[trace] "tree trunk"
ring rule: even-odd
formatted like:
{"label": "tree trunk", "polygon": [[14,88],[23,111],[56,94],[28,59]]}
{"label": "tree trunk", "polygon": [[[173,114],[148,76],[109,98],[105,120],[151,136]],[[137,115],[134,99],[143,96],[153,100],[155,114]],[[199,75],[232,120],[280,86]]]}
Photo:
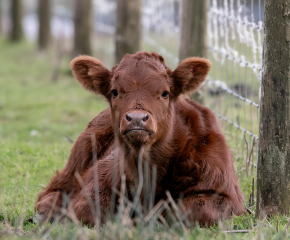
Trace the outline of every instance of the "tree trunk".
{"label": "tree trunk", "polygon": [[265,19],[263,61],[263,69],[261,95],[259,151],[257,182],[257,214],[259,218],[276,215],[288,215],[290,212],[290,135],[290,40],[290,0],[265,0]]}
{"label": "tree trunk", "polygon": [[48,47],[50,42],[51,34],[50,24],[51,14],[51,0],[38,0],[38,13],[39,25],[38,42],[38,46],[40,50],[46,50]]}
{"label": "tree trunk", "polygon": [[141,31],[140,28],[141,6],[141,0],[117,0],[116,32],[115,37],[115,63],[119,63],[125,54],[130,53],[128,54],[133,54],[140,50]]}
{"label": "tree trunk", "polygon": [[[181,32],[180,36],[179,57],[180,62],[186,58],[195,56],[200,57],[207,57],[207,18],[208,4],[208,0],[182,0],[182,12],[180,22],[180,26]],[[203,101],[203,97],[198,93],[193,94],[191,98],[200,103],[204,102]]]}
{"label": "tree trunk", "polygon": [[2,29],[2,0],[0,0],[0,35],[1,35],[3,30]]}
{"label": "tree trunk", "polygon": [[10,40],[13,41],[17,41],[21,40],[23,36],[22,21],[22,0],[11,0],[11,20],[12,26],[10,36]]}
{"label": "tree trunk", "polygon": [[75,9],[75,16],[74,23],[75,27],[74,48],[74,56],[80,55],[81,54],[92,55],[91,41],[92,23],[93,22],[92,17],[92,0],[76,0]]}

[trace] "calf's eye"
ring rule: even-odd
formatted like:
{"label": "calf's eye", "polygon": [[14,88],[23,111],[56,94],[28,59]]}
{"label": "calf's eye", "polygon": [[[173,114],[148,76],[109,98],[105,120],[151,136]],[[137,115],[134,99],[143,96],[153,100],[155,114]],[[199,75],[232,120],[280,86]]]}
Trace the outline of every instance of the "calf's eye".
{"label": "calf's eye", "polygon": [[166,99],[164,98],[168,98],[167,97],[169,93],[170,92],[165,91],[161,94],[162,98]]}
{"label": "calf's eye", "polygon": [[118,95],[118,91],[114,89],[115,90],[111,90],[111,94],[112,93],[114,98],[116,98]]}

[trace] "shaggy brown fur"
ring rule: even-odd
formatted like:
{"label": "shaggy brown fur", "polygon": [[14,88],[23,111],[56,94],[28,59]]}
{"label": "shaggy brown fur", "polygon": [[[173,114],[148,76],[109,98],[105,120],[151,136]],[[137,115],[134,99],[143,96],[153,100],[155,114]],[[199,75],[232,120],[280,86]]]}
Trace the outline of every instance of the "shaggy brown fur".
{"label": "shaggy brown fur", "polygon": [[[138,158],[141,154],[142,165],[148,160],[151,175],[153,166],[157,168],[155,203],[166,198],[167,189],[176,201],[182,195],[181,209],[184,213],[189,212],[189,219],[193,222],[197,221],[203,225],[210,225],[216,222],[220,218],[227,218],[232,214],[239,215],[243,214],[243,195],[238,185],[230,152],[214,114],[207,108],[181,96],[181,94],[195,91],[205,79],[210,69],[210,64],[206,59],[198,58],[187,58],[172,72],[166,65],[162,57],[155,53],[140,52],[133,55],[126,55],[121,62],[110,71],[102,65],[100,61],[92,57],[82,56],[75,58],[71,63],[71,68],[75,77],[82,85],[86,89],[105,96],[110,106],[89,123],[86,129],[80,136],[73,147],[65,168],[54,176],[44,191],[39,194],[35,210],[43,217],[47,217],[52,205],[61,208],[63,203],[61,193],[65,192],[71,197],[70,210],[73,209],[78,219],[86,224],[95,225],[95,217],[87,200],[86,191],[95,203],[95,170],[97,170],[101,219],[103,224],[106,220],[106,211],[112,212],[116,210],[113,203],[112,194],[113,184],[119,191],[121,185],[120,170],[114,175],[114,169],[119,169],[122,165],[126,178],[126,187],[129,193],[127,198],[131,199],[138,184]],[[84,181],[85,191],[80,185],[75,176],[77,171]],[[93,165],[93,152],[95,148],[98,159]],[[141,198],[145,195],[142,189]],[[57,215],[57,209],[52,213]]]}

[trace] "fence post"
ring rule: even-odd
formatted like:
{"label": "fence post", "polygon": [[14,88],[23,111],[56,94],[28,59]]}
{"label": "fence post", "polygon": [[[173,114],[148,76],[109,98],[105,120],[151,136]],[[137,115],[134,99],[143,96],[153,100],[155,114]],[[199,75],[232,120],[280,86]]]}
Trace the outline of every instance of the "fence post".
{"label": "fence post", "polygon": [[51,0],[38,0],[38,15],[39,23],[38,42],[38,46],[40,50],[46,50],[48,47],[50,42],[51,34],[50,24],[51,12]]}
{"label": "fence post", "polygon": [[[180,63],[184,59],[188,57],[196,56],[201,57],[207,57],[207,18],[208,4],[208,0],[181,0],[182,5],[181,7],[182,11],[180,21],[180,26],[181,32],[180,36],[179,57]],[[202,103],[202,96],[197,92],[191,97],[196,101]]]}
{"label": "fence post", "polygon": [[11,18],[12,26],[10,34],[10,40],[13,41],[17,41],[21,40],[23,36],[22,21],[22,0],[12,0],[11,3]]}
{"label": "fence post", "polygon": [[141,31],[140,28],[141,6],[141,0],[117,0],[116,24],[115,43],[115,63],[119,63],[123,57],[126,53],[133,54],[140,50]]}
{"label": "fence post", "polygon": [[263,218],[267,215],[268,216],[289,214],[290,204],[290,29],[290,0],[265,0],[264,37],[263,62],[263,68],[261,92],[261,97],[259,147],[259,151],[257,181],[257,214],[259,218]]}
{"label": "fence post", "polygon": [[75,14],[74,23],[75,27],[74,46],[74,56],[76,56],[80,54],[92,55],[91,43],[92,21],[93,23],[92,16],[92,0],[76,0],[75,5]]}

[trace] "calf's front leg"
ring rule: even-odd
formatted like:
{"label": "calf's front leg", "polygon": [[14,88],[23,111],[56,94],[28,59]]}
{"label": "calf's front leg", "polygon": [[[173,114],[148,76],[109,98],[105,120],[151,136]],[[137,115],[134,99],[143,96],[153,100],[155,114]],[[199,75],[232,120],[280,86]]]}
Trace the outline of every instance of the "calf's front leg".
{"label": "calf's front leg", "polygon": [[223,219],[227,218],[233,214],[240,215],[244,212],[243,208],[237,208],[231,198],[227,196],[222,194],[208,193],[201,193],[203,194],[198,194],[188,197],[187,197],[182,200],[181,209],[183,213],[187,215],[188,220],[193,224],[198,223],[203,226],[210,226],[218,222],[219,219]]}
{"label": "calf's front leg", "polygon": [[97,151],[97,158],[101,157],[113,142],[114,134],[111,122],[109,110],[105,110],[89,124],[87,128],[79,137],[73,147],[65,167],[52,178],[50,182],[43,191],[39,193],[35,208],[39,215],[39,218],[44,219],[47,215],[49,210],[53,203],[55,198],[57,198],[55,202],[56,208],[54,209],[61,209],[62,205],[62,194],[65,193],[69,196],[76,190],[76,184],[75,173],[77,172],[81,175],[89,168],[93,165],[92,140],[95,137],[95,147]]}

